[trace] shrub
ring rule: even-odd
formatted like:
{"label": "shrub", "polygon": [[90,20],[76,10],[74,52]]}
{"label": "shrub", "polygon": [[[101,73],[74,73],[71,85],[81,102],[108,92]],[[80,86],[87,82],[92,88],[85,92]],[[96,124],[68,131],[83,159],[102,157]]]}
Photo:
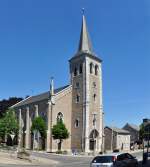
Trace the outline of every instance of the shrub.
{"label": "shrub", "polygon": [[55,153],[57,154],[61,154],[64,153],[60,150],[59,150]]}
{"label": "shrub", "polygon": [[113,151],[114,153],[119,152],[119,149],[114,149]]}

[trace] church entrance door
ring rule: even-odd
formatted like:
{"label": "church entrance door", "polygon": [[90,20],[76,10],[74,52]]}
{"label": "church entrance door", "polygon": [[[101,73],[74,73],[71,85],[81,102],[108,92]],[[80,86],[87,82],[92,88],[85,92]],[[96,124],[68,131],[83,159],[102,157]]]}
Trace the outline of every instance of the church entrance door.
{"label": "church entrance door", "polygon": [[89,143],[89,149],[92,151],[96,150],[97,144],[97,138],[99,135],[98,131],[95,129],[91,131],[89,138],[90,138]]}
{"label": "church entrance door", "polygon": [[91,151],[94,151],[94,149],[96,146],[96,140],[92,139],[90,139],[90,147],[89,147]]}

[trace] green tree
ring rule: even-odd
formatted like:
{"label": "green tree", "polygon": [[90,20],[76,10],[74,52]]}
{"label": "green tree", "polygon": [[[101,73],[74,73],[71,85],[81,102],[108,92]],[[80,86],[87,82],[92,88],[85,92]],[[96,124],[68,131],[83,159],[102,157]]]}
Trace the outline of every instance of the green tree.
{"label": "green tree", "polygon": [[10,108],[8,107],[10,107],[19,102],[24,99],[22,98],[18,97],[20,98],[16,97],[11,97],[8,99],[4,99],[0,101],[0,117],[1,119],[4,115],[5,116],[6,111]]}
{"label": "green tree", "polygon": [[57,138],[59,141],[58,146],[58,150],[61,151],[61,147],[62,145],[63,139],[67,139],[69,137],[69,133],[65,126],[65,125],[62,120],[58,120],[60,121],[57,121],[57,124],[53,126],[52,131],[53,138],[56,140]]}
{"label": "green tree", "polygon": [[1,140],[4,140],[5,134],[5,128],[4,119],[1,118],[0,121],[0,136]]}
{"label": "green tree", "polygon": [[140,140],[142,141],[144,137],[145,130],[144,129],[144,125],[143,122],[140,126],[139,135]]}
{"label": "green tree", "polygon": [[33,120],[31,129],[32,133],[36,130],[36,131],[40,132],[41,136],[41,137],[45,138],[46,137],[46,133],[47,127],[46,129],[46,124],[42,117],[38,116],[40,117],[33,118],[35,119]]}
{"label": "green tree", "polygon": [[7,110],[3,118],[0,119],[0,137],[3,138],[5,137],[3,136],[7,136],[13,134],[13,135],[17,135],[19,130],[19,124],[16,117],[14,109],[11,109]]}

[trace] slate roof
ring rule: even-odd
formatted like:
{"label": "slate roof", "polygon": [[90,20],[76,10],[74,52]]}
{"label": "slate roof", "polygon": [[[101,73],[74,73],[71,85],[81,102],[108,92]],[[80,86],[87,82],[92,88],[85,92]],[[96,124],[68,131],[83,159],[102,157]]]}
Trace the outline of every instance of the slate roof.
{"label": "slate roof", "polygon": [[92,47],[89,35],[87,28],[85,16],[83,14],[82,21],[82,26],[81,30],[80,39],[79,45],[78,52],[84,51],[88,51],[88,52],[92,53]]}
{"label": "slate roof", "polygon": [[130,134],[130,132],[126,130],[115,127],[108,126],[104,128],[108,128],[114,131],[115,132],[122,134]]}
{"label": "slate roof", "polygon": [[139,126],[135,125],[136,124],[131,124],[127,123],[127,127],[128,126],[137,131],[141,130],[140,129]]}
{"label": "slate roof", "polygon": [[[42,93],[38,95],[32,96],[29,97],[16,104],[11,107],[14,108],[15,108],[23,106],[29,104],[38,102],[44,100],[48,100],[50,95],[50,92],[48,91],[43,93]],[[55,95],[56,94],[70,86],[71,85],[66,85],[68,86],[64,86],[54,90]]]}

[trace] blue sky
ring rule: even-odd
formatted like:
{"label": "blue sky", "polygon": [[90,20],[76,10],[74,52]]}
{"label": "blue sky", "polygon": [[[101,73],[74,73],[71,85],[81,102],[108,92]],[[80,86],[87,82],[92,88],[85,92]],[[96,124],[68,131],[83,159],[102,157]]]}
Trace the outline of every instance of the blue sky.
{"label": "blue sky", "polygon": [[6,0],[0,2],[0,99],[7,98],[11,96],[25,97],[27,95],[34,95],[49,90],[49,85],[50,77],[54,75],[56,87],[62,86],[69,83],[69,67],[68,60],[76,53],[78,45],[81,26],[81,8],[84,7],[89,31],[93,47],[98,56],[103,59],[103,95],[105,118],[106,125],[115,125],[121,127],[127,122],[137,124],[141,123],[143,117],[150,117],[150,0],[91,0],[42,0]]}

